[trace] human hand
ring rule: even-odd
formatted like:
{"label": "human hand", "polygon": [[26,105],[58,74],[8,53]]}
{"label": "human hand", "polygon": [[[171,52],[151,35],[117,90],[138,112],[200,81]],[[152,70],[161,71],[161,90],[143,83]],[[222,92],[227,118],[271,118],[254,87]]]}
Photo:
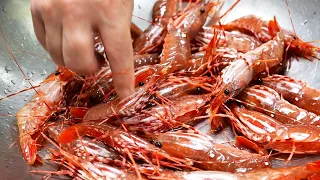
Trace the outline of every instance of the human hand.
{"label": "human hand", "polygon": [[56,64],[65,66],[76,73],[84,75],[94,73],[98,71],[101,65],[97,59],[94,52],[94,42],[93,33],[98,32],[101,36],[113,75],[113,83],[119,96],[123,98],[128,96],[134,92],[133,56],[132,43],[130,32],[131,17],[133,8],[133,0],[41,0],[31,0],[31,9],[35,34],[40,43],[48,52],[53,60]]}

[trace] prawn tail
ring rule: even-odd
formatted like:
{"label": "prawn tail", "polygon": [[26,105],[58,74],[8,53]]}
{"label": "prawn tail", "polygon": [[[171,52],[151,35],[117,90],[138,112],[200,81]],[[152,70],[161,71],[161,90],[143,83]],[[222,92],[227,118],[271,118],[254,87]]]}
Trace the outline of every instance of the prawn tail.
{"label": "prawn tail", "polygon": [[209,43],[207,47],[206,52],[204,56],[204,61],[206,62],[210,62],[210,58],[212,58],[216,53],[217,46],[219,39],[217,38],[218,36],[218,31],[216,30],[214,30],[214,35],[210,42]]}
{"label": "prawn tail", "polygon": [[273,37],[275,37],[279,31],[280,33],[281,31],[281,29],[279,25],[275,16],[274,16],[273,20],[270,20],[268,24],[268,26],[269,34]]}
{"label": "prawn tail", "polygon": [[77,125],[72,126],[62,131],[58,137],[58,142],[61,144],[65,144],[73,142],[75,140],[76,140],[81,136],[85,134],[87,129],[86,125],[81,124],[77,124]]}
{"label": "prawn tail", "polygon": [[[297,37],[293,38],[295,39],[289,38],[287,40],[287,46],[291,49],[289,50],[295,54],[295,55],[303,57],[311,61],[313,61],[313,59],[317,59],[320,60],[320,48],[310,43],[304,41]],[[269,21],[268,28],[269,32],[272,37],[274,37],[279,33],[281,34],[279,34],[282,39],[286,39],[285,34],[280,27],[276,19],[276,17],[274,17],[274,19]]]}
{"label": "prawn tail", "polygon": [[37,148],[36,141],[32,139],[33,138],[29,135],[25,135],[21,137],[20,138],[20,145],[24,158],[29,165],[33,165],[35,162],[37,158]]}

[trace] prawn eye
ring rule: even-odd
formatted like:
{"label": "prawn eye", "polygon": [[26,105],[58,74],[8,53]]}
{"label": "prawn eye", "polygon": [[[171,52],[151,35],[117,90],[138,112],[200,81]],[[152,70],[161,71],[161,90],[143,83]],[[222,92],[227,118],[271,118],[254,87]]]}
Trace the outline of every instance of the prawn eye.
{"label": "prawn eye", "polygon": [[153,140],[150,140],[151,145],[152,144],[155,144],[155,140],[151,139]]}
{"label": "prawn eye", "polygon": [[150,99],[155,100],[157,100],[159,98],[153,94],[150,96]]}
{"label": "prawn eye", "polygon": [[263,79],[259,78],[257,80],[259,84],[262,84],[262,80]]}
{"label": "prawn eye", "polygon": [[95,101],[95,97],[93,96],[89,96],[89,100],[90,102],[94,102]]}
{"label": "prawn eye", "polygon": [[57,70],[55,73],[56,76],[61,74],[62,73]]}
{"label": "prawn eye", "polygon": [[203,8],[202,9],[201,7],[200,12],[202,15],[205,11],[205,9]]}
{"label": "prawn eye", "polygon": [[144,82],[139,82],[139,86],[143,86],[144,84]]}
{"label": "prawn eye", "polygon": [[231,92],[227,89],[225,89],[224,92],[225,95],[229,95],[230,93]]}
{"label": "prawn eye", "polygon": [[157,141],[157,142],[154,143],[155,146],[159,148],[163,147],[162,146],[162,144],[161,143]]}
{"label": "prawn eye", "polygon": [[201,93],[202,89],[199,87],[196,88],[196,93]]}

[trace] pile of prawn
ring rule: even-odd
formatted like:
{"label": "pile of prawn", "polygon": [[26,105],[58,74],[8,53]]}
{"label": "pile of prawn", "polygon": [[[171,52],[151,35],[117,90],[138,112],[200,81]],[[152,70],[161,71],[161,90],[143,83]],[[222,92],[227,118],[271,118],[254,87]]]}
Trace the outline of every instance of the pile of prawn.
{"label": "pile of prawn", "polygon": [[[274,154],[290,154],[289,159],[296,154],[320,154],[320,90],[312,88],[304,82],[281,74],[290,58],[303,57],[309,60],[318,60],[320,48],[304,41],[278,24],[276,17],[270,20],[265,20],[253,15],[241,17],[224,25],[217,16],[224,2],[218,1],[189,1],[186,6],[182,6],[182,1],[174,0],[158,0],[153,7],[153,22],[145,31],[141,31],[136,25],[132,24],[131,29],[134,52],[135,78],[135,94],[125,99],[120,99],[115,92],[111,79],[118,74],[112,74],[99,34],[95,36],[95,51],[106,58],[106,64],[98,73],[88,76],[80,76],[61,66],[36,88],[36,95],[16,115],[19,131],[19,142],[25,160],[30,165],[43,161],[37,151],[45,149],[51,154],[45,159],[61,166],[58,171],[49,173],[49,175],[61,174],[70,176],[76,179],[262,179],[313,179],[320,178],[320,162],[311,162],[303,166],[272,168],[270,160]],[[215,134],[230,125],[237,140],[229,145],[215,142]],[[201,122],[207,122],[211,128],[210,135],[199,130],[195,125]],[[32,171],[36,173],[48,173],[48,171]]]}

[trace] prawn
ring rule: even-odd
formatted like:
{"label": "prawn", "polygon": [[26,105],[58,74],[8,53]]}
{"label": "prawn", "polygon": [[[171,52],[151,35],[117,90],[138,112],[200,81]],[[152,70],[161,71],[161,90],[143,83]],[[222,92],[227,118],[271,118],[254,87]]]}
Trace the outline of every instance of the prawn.
{"label": "prawn", "polygon": [[[211,108],[213,111],[213,115],[215,114],[221,104],[240,93],[249,84],[256,74],[258,74],[266,69],[274,66],[280,63],[282,59],[284,50],[284,43],[283,41],[284,37],[282,32],[279,32],[275,38],[271,40],[257,48],[244,54],[241,59],[238,59],[234,61],[228,66],[222,70],[221,75],[219,80],[218,91],[214,99],[211,104]],[[259,62],[265,60],[265,62]],[[271,59],[273,61],[267,61]]]}
{"label": "prawn", "polygon": [[195,77],[191,78],[189,77],[185,77],[169,76],[168,79],[159,85],[158,89],[156,89],[156,93],[160,95],[158,96],[164,97],[170,100],[174,100],[174,99],[182,97],[186,95],[195,94],[200,94],[207,93],[209,89],[210,91],[211,85],[212,83],[213,85],[215,81],[211,78],[201,77]]}
{"label": "prawn", "polygon": [[[177,0],[160,0],[155,3],[155,4],[153,8],[153,17],[157,16],[157,18],[155,18],[155,22],[154,22],[135,40],[133,45],[134,53],[137,54],[143,54],[157,51],[158,47],[162,44],[165,37],[167,33],[166,27],[170,18],[175,14],[176,10],[176,8]],[[158,13],[158,9],[160,9],[164,11]]]}
{"label": "prawn", "polygon": [[37,132],[42,125],[55,113],[59,110],[59,108],[64,101],[64,94],[66,86],[70,81],[76,77],[74,73],[63,67],[58,67],[57,71],[48,76],[41,84],[39,88],[36,89],[36,94],[31,101],[24,106],[16,113],[16,117],[19,131],[19,138],[21,150],[24,157],[28,164],[34,164],[37,156],[37,144],[38,134]]}
{"label": "prawn", "polygon": [[95,122],[87,122],[83,123],[77,124],[70,127],[61,132],[58,138],[58,142],[61,144],[66,144],[78,139],[78,135],[82,136],[83,135],[91,136],[100,140],[114,149],[119,153],[127,156],[129,152],[135,158],[146,161],[148,163],[154,163],[158,162],[162,165],[170,167],[189,167],[189,161],[173,157],[169,155],[164,151],[157,147],[151,144],[145,140],[137,136],[112,126],[99,124]]}
{"label": "prawn", "polygon": [[297,106],[306,110],[318,114],[316,115],[320,115],[320,90],[310,87],[306,82],[294,79],[290,77],[281,75],[273,75],[260,79],[262,80],[262,84],[275,90],[282,95],[284,99]]}
{"label": "prawn", "polygon": [[[123,163],[119,160],[120,156],[113,150],[102,143],[98,141],[94,141],[94,140],[87,137],[83,137],[83,138],[77,140],[67,146],[62,146],[62,148],[66,151],[83,159],[91,161],[97,161],[111,164],[111,163],[116,165],[117,163],[120,165]],[[58,141],[58,137],[61,132],[66,129],[70,127],[71,126],[64,123],[60,122],[50,125],[47,129],[48,133],[50,137],[56,141]]]}
{"label": "prawn", "polygon": [[309,163],[305,166],[299,166],[279,168],[271,169],[273,168],[266,168],[259,170],[255,170],[248,172],[239,172],[235,173],[216,171],[196,171],[188,172],[174,171],[176,172],[170,171],[166,171],[162,172],[160,176],[152,176],[151,179],[168,180],[168,179],[177,180],[191,180],[195,179],[202,180],[249,180],[247,179],[254,180],[259,180],[263,179],[268,180],[295,179],[294,180],[306,179],[319,178],[319,169],[316,167],[320,165],[318,161]]}
{"label": "prawn", "polygon": [[[131,104],[122,103],[121,99],[117,97],[116,97],[110,101],[96,105],[92,107],[87,111],[85,117],[84,115],[84,120],[100,120],[121,112],[125,107],[128,108],[132,107],[136,108],[138,107],[135,107]],[[138,91],[140,90],[144,92],[147,85],[147,83],[153,79],[154,75],[156,72],[156,67],[152,66],[144,66],[140,68],[135,72],[135,85],[136,91],[140,92]],[[143,101],[147,99],[137,97],[137,101],[141,103],[141,105]],[[87,96],[88,98],[88,93]]]}
{"label": "prawn", "polygon": [[218,43],[218,47],[224,47],[233,48],[240,52],[245,53],[249,51],[253,50],[257,48],[262,44],[259,40],[254,37],[247,35],[237,31],[232,31],[230,32],[221,30],[216,28],[208,27],[203,27],[203,30],[199,32],[197,36],[195,38],[195,42],[201,46],[204,46],[209,44],[211,40],[214,36],[214,32],[218,34],[217,38],[219,39]]}
{"label": "prawn", "polygon": [[[170,15],[165,15],[166,18],[160,18],[160,21],[158,21],[149,26],[139,38],[135,41],[134,46],[134,52],[137,54],[142,54],[150,52],[156,51],[159,46],[164,42],[167,35],[169,31],[167,26],[173,26],[186,34],[189,40],[193,39],[204,24],[208,15],[211,10],[218,3],[208,2],[203,5],[198,2],[191,4],[189,8],[185,9],[185,11],[175,19],[168,17],[173,17],[172,8],[176,8],[176,4],[170,2],[170,6],[166,2],[166,12],[170,13]],[[177,3],[177,0],[172,1]]]}
{"label": "prawn", "polygon": [[[220,27],[227,31],[238,30],[243,32],[252,34],[263,42],[266,42],[272,39],[274,35],[272,28],[269,28],[276,23],[274,18],[273,20],[266,21],[254,15],[248,15],[237,19],[231,22]],[[289,49],[289,51],[299,56],[301,56],[311,60],[311,58],[315,58],[319,59],[320,48],[313,45],[309,43],[304,41],[288,30],[282,29],[284,33],[284,40],[285,44]]]}
{"label": "prawn", "polygon": [[[110,92],[115,92],[114,87],[112,83],[113,80],[111,71],[110,67],[105,67],[98,73],[92,77],[86,77],[85,81],[85,85],[83,86],[82,91],[79,96],[77,101],[83,103],[82,106],[93,107],[93,106],[99,104],[97,103],[105,102],[115,97],[111,96]],[[152,65],[148,66],[142,66],[136,69],[134,73],[135,77],[135,87],[138,88],[147,83],[149,79],[153,77],[153,76],[156,71],[155,67]]]}
{"label": "prawn", "polygon": [[269,116],[273,117],[278,121],[284,124],[307,125],[311,125],[316,126],[320,125],[320,116],[313,113],[300,108],[290,103],[284,99],[274,90],[268,87],[259,85],[255,85],[242,91],[237,98],[241,101],[245,103],[246,106],[251,107],[258,111],[262,112],[269,115]]}
{"label": "prawn", "polygon": [[153,107],[145,111],[130,118],[125,118],[117,121],[116,123],[125,125],[129,131],[134,132],[142,132],[146,133],[157,132],[164,132],[181,126],[185,123],[188,123],[194,121],[194,117],[205,115],[204,114],[206,110],[205,105],[209,96],[207,95],[188,95],[183,97],[176,99],[170,102],[170,105],[161,105]]}
{"label": "prawn", "polygon": [[283,124],[272,118],[259,112],[248,109],[244,107],[237,106],[236,104],[231,104],[231,110],[236,117],[231,119],[236,129],[250,139],[267,149],[273,149],[282,153],[308,154],[312,154],[319,153],[320,141],[320,132],[318,128],[307,125],[287,125]]}
{"label": "prawn", "polygon": [[207,19],[207,17],[213,13],[215,13],[214,8],[215,7],[220,3],[218,2],[213,2],[209,1],[203,4],[199,2],[203,1],[201,0],[197,0],[197,2],[196,2],[189,6],[189,7],[186,12],[185,12],[180,16],[176,19],[174,20],[173,24],[174,26],[182,29],[182,31],[186,32],[188,37],[190,41],[194,39],[194,38],[198,33],[201,29],[205,23]]}
{"label": "prawn", "polygon": [[[101,162],[93,161],[89,161],[81,158],[66,151],[61,148],[48,137],[42,133],[43,137],[51,143],[55,148],[48,148],[48,150],[52,156],[51,161],[66,168],[66,170],[62,170],[54,174],[67,174],[77,179],[84,179],[82,180],[91,179],[108,179],[106,180],[119,179],[123,180],[128,179],[136,179],[141,178],[140,174],[135,174],[131,172],[123,171],[117,168],[108,165]],[[41,173],[41,171],[30,171],[36,173]]]}
{"label": "prawn", "polygon": [[174,21],[173,22],[172,18],[168,25],[168,33],[164,40],[163,50],[162,52],[163,56],[161,58],[161,63],[162,70],[161,68],[160,74],[167,74],[178,71],[184,68],[188,63],[191,59],[191,49],[190,42],[195,36],[204,24],[209,12],[216,4],[211,2],[207,2],[203,7],[200,3],[186,12]]}
{"label": "prawn", "polygon": [[152,134],[148,135],[155,143],[160,145],[161,149],[163,150],[172,156],[179,158],[191,159],[194,160],[194,165],[204,170],[213,170],[231,172],[242,172],[269,167],[270,163],[267,157],[256,154],[249,153],[249,152],[225,145],[214,143],[214,140],[209,136],[202,134],[189,133],[181,132],[165,132],[167,133],[156,134]]}
{"label": "prawn", "polygon": [[187,36],[187,35],[182,29],[174,27],[175,26],[171,25],[168,28],[168,33],[164,41],[165,41],[162,54],[161,61],[160,65],[163,67],[161,70],[160,74],[169,74],[176,71],[183,69],[191,57],[191,52],[190,41]]}

